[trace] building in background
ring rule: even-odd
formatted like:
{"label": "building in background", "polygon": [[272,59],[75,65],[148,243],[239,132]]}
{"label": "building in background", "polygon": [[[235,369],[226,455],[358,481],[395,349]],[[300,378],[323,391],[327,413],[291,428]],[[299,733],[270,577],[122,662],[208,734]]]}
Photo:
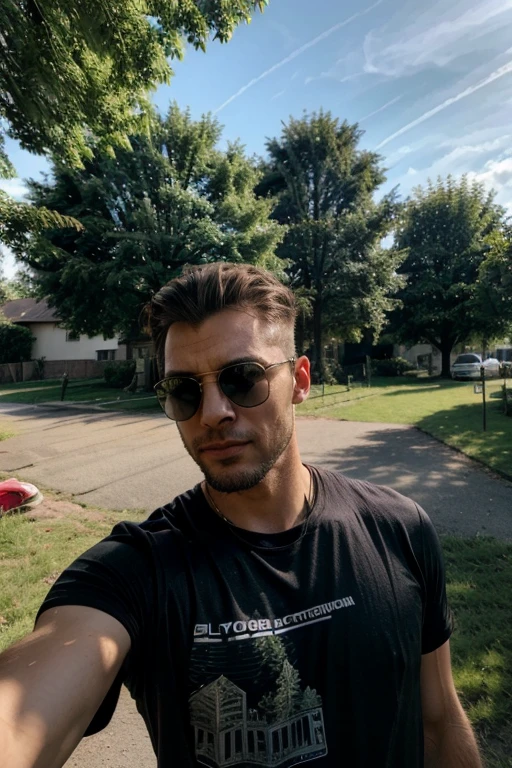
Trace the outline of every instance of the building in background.
{"label": "building in background", "polygon": [[100,335],[91,337],[75,334],[63,328],[55,310],[50,308],[45,300],[37,300],[33,298],[24,298],[10,301],[4,304],[1,308],[3,315],[12,322],[29,328],[35,339],[32,349],[32,358],[35,360],[43,358],[47,361],[67,361],[84,360],[105,361],[126,359],[126,345],[119,343],[119,337],[105,339]]}

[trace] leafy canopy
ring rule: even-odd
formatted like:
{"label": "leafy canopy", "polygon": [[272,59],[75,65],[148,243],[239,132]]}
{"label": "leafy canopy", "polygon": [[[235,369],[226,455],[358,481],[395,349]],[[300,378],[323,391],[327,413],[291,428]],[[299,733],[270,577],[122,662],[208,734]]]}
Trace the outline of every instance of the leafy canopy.
{"label": "leafy canopy", "polygon": [[172,104],[165,118],[152,111],[150,136],[131,137],[132,151],[118,150],[116,160],[96,146],[83,171],[55,164],[52,178],[42,183],[30,182],[31,200],[78,220],[83,230],[50,228],[23,235],[13,246],[19,258],[35,272],[41,296],[46,296],[69,328],[79,333],[113,335],[118,332],[135,332],[141,310],[150,297],[181,270],[183,265],[217,260],[253,262],[282,274],[282,265],[274,254],[282,230],[270,217],[273,202],[256,198],[253,189],[260,175],[252,162],[246,158],[241,144],[230,144],[224,153],[215,148],[222,131],[217,121],[208,116],[193,122],[189,113]]}
{"label": "leafy canopy", "polygon": [[24,362],[31,359],[32,344],[34,340],[30,329],[12,323],[0,313],[0,364]]}
{"label": "leafy canopy", "polygon": [[[110,2],[106,0],[24,0],[0,0],[2,31],[0,38],[0,125],[5,122],[11,135],[20,141],[23,147],[42,154],[55,152],[70,164],[80,166],[84,158],[92,159],[94,149],[88,138],[92,135],[97,139],[100,149],[111,152],[113,147],[129,147],[129,135],[138,132],[143,119],[147,127],[148,104],[147,90],[169,81],[173,71],[168,60],[183,58],[184,42],[203,50],[211,37],[226,43],[239,23],[249,21],[255,8],[263,10],[267,0],[126,0]],[[14,171],[5,154],[1,126],[0,128],[0,176],[13,175]]]}
{"label": "leafy canopy", "polygon": [[394,315],[393,323],[400,340],[413,343],[423,341],[431,343],[443,353],[443,375],[449,375],[449,356],[453,346],[475,334],[488,332],[479,310],[478,277],[490,253],[492,238],[504,228],[504,210],[494,202],[494,193],[488,193],[479,183],[472,183],[464,176],[459,182],[448,176],[446,180],[438,179],[436,184],[429,182],[426,188],[418,187],[405,206],[395,239],[397,248],[406,249],[408,254],[399,271],[406,278],[406,285],[399,294],[404,306]]}
{"label": "leafy canopy", "polygon": [[288,228],[278,254],[288,262],[287,272],[294,287],[312,303],[312,314],[304,334],[313,334],[315,363],[321,368],[323,353],[323,336],[328,329],[346,337],[360,337],[366,327],[378,334],[386,314],[394,305],[391,296],[398,286],[395,270],[401,258],[399,254],[383,250],[379,243],[393,225],[397,207],[394,193],[387,195],[377,204],[373,197],[385,178],[379,155],[358,147],[363,132],[355,125],[351,125],[321,111],[284,125],[281,136],[268,142],[267,147],[269,157],[264,167],[265,175],[257,191],[264,195],[275,195],[278,201],[273,215]]}

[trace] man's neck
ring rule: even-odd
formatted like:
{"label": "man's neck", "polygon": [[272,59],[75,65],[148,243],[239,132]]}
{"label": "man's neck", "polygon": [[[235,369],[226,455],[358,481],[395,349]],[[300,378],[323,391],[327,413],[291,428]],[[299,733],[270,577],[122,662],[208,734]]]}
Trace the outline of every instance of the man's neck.
{"label": "man's neck", "polygon": [[217,492],[203,481],[202,488],[208,502],[215,512],[237,526],[245,530],[266,533],[276,533],[288,530],[296,525],[302,520],[306,504],[306,499],[310,501],[312,486],[310,471],[299,461],[297,466],[288,468],[285,474],[276,467],[270,471],[263,481],[253,488],[246,491],[227,493]]}

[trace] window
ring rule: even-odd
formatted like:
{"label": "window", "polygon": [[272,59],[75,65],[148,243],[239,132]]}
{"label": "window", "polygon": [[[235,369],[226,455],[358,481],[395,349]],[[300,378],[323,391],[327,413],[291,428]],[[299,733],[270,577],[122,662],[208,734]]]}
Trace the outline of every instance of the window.
{"label": "window", "polygon": [[97,356],[97,361],[105,361],[109,360],[112,361],[116,359],[116,350],[99,350],[96,352]]}
{"label": "window", "polygon": [[80,341],[80,335],[72,331],[66,331],[66,342],[76,342]]}

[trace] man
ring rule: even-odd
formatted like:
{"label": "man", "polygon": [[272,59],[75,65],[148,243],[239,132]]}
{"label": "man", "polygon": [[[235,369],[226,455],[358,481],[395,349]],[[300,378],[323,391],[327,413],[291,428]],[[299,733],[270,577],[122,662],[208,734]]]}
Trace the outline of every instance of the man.
{"label": "man", "polygon": [[204,473],[204,482],[157,511],[141,524],[123,523],[68,568],[55,583],[38,614],[34,632],[5,653],[0,660],[0,756],[15,768],[55,768],[62,765],[83,736],[102,729],[112,716],[122,682],[127,685],[147,725],[160,768],[192,766],[295,766],[309,761],[319,768],[477,768],[481,765],[475,740],[453,687],[448,640],[451,631],[440,545],[429,518],[414,502],[389,489],[355,481],[301,462],[295,429],[294,406],[306,400],[311,382],[308,358],[294,356],[295,307],[292,293],[266,272],[244,265],[215,264],[189,270],[166,286],[152,301],[149,320],[158,355],[165,362],[165,376],[155,389],[167,416],[175,420],[185,447]]}

